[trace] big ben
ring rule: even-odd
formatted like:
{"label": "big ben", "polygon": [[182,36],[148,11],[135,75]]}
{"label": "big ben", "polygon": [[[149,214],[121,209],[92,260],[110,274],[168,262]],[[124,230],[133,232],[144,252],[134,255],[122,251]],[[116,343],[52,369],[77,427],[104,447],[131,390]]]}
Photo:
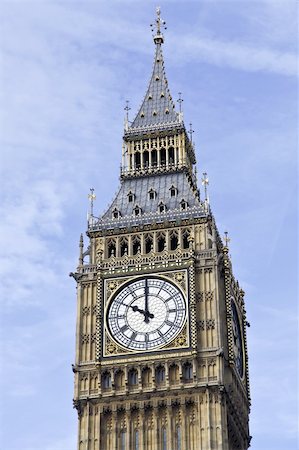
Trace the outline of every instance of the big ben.
{"label": "big ben", "polygon": [[[78,450],[246,450],[250,443],[248,422],[250,405],[244,293],[234,276],[229,253],[227,236],[221,238],[207,197],[199,193],[195,168],[196,156],[192,138],[185,126],[182,113],[171,96],[165,71],[162,51],[164,23],[158,7],[154,30],[155,53],[152,73],[142,104],[133,121],[126,120],[123,138],[122,161],[119,190],[106,212],[99,218],[91,211],[88,222],[86,248],[81,235],[79,246],[79,264],[73,276],[77,284],[77,309],[76,354],[73,370],[75,378],[74,405],[78,413]],[[92,189],[90,199],[93,205],[94,194]],[[203,184],[209,182],[204,175]]]}

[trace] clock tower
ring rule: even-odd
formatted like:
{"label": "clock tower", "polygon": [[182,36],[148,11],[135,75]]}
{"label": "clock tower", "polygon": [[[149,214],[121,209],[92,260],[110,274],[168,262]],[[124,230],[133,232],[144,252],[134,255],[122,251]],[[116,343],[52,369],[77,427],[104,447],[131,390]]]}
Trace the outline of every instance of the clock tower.
{"label": "clock tower", "polygon": [[[247,359],[244,293],[234,277],[228,249],[228,238],[221,239],[207,197],[203,201],[198,190],[195,169],[196,156],[192,140],[186,130],[181,112],[177,112],[169,89],[164,67],[162,48],[164,41],[162,30],[164,25],[158,8],[154,32],[155,55],[152,75],[142,104],[133,122],[126,120],[123,141],[121,180],[119,191],[106,212],[98,219],[91,209],[87,232],[89,243],[85,250],[82,235],[80,239],[79,264],[73,276],[77,283],[77,310],[76,355],[73,371],[75,375],[74,405],[78,413],[78,450],[246,450],[250,441],[248,422],[250,404]],[[93,206],[94,195],[93,189],[89,197]],[[209,182],[204,175],[203,184]]]}

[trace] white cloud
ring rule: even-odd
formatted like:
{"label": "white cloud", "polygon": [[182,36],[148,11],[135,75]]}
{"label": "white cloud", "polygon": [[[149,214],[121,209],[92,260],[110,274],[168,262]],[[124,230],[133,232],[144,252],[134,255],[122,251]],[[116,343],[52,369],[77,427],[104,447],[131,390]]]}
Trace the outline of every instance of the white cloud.
{"label": "white cloud", "polygon": [[170,46],[175,45],[177,50],[176,59],[179,63],[184,64],[195,59],[199,59],[211,64],[223,67],[244,70],[250,72],[257,72],[274,73],[282,75],[295,76],[297,73],[297,61],[296,54],[286,52],[278,51],[272,48],[262,47],[248,43],[242,43],[215,39],[201,38],[190,34],[184,36],[178,40],[172,37]]}

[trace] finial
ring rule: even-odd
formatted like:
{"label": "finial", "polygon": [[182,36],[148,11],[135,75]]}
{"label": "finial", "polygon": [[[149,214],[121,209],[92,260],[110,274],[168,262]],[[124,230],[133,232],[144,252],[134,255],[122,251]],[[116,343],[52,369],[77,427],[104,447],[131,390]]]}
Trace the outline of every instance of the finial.
{"label": "finial", "polygon": [[93,211],[94,201],[96,198],[96,196],[94,192],[95,191],[94,188],[90,188],[90,193],[88,194],[88,198],[90,202],[90,217],[94,216],[93,215]]}
{"label": "finial", "polygon": [[126,105],[124,109],[126,112],[126,120],[128,123],[129,119],[129,110],[131,110],[131,108],[129,106],[129,102],[130,101],[126,100]]}
{"label": "finial", "polygon": [[164,42],[164,38],[162,33],[161,30],[162,27],[165,31],[167,29],[165,21],[161,19],[161,9],[162,8],[158,7],[156,9],[156,17],[155,24],[151,24],[151,30],[153,34],[155,44],[161,44]]}
{"label": "finial", "polygon": [[83,239],[83,235],[81,232],[80,236],[79,245],[79,265],[83,265],[83,250],[84,244]]}
{"label": "finial", "polygon": [[177,94],[179,95],[179,99],[177,101],[179,104],[179,111],[181,114],[182,110],[182,102],[184,101],[181,96],[182,96],[182,93],[180,92]]}
{"label": "finial", "polygon": [[224,236],[223,238],[225,243],[225,247],[228,247],[228,245],[231,240],[228,236],[228,232],[226,231],[224,232]]}
{"label": "finial", "polygon": [[190,140],[192,144],[192,136],[194,132],[194,130],[192,128],[192,123],[189,124],[190,128],[188,132],[190,136]]}
{"label": "finial", "polygon": [[201,179],[202,183],[203,187],[204,185],[205,195],[205,201],[209,202],[208,193],[208,192],[207,188],[209,184],[209,180],[207,176],[207,174],[205,171],[203,174],[202,181]]}

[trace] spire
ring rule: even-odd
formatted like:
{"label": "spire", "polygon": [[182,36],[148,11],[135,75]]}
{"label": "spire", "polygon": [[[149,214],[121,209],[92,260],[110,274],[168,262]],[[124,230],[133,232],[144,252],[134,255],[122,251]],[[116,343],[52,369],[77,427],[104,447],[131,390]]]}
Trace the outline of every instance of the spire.
{"label": "spire", "polygon": [[154,25],[151,25],[153,33],[155,32],[153,37],[156,48],[152,75],[148,86],[147,91],[139,111],[130,127],[132,129],[142,127],[149,127],[160,124],[169,124],[180,123],[179,115],[175,110],[175,104],[168,88],[168,83],[165,72],[162,50],[162,46],[164,39],[161,29],[162,28],[166,29],[165,23],[160,16],[160,8],[157,8],[157,17]]}

